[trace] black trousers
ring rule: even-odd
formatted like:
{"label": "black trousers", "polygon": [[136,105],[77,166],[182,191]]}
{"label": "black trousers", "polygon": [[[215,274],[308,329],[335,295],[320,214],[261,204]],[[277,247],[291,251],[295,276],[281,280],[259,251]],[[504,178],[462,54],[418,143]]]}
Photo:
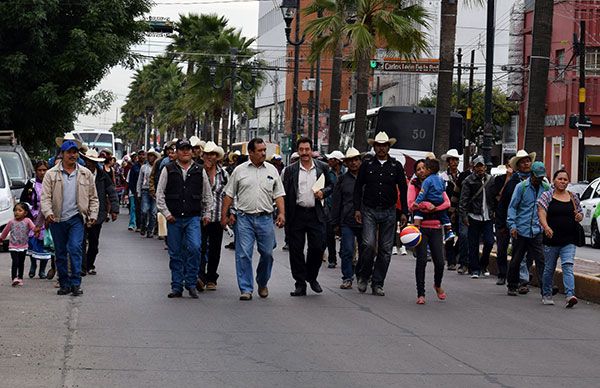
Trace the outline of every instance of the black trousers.
{"label": "black trousers", "polygon": [[139,230],[142,226],[142,222],[141,203],[141,198],[138,198],[136,193],[136,195],[134,195],[135,206],[136,226]]}
{"label": "black trousers", "polygon": [[505,226],[503,227],[496,225],[496,233],[497,255],[497,259],[496,259],[498,270],[498,278],[502,278],[506,279],[508,268],[507,254],[510,241],[510,233],[509,229]]}
{"label": "black trousers", "polygon": [[425,296],[425,276],[427,261],[427,248],[429,247],[434,267],[434,287],[441,287],[442,280],[444,272],[444,245],[443,241],[444,233],[443,229],[421,228],[422,237],[422,241],[416,248],[415,252],[417,257],[416,261],[415,274],[417,292],[418,296]]}
{"label": "black trousers", "polygon": [[201,227],[201,235],[202,239],[201,252],[201,256],[199,272],[199,278],[206,282],[216,282],[219,276],[217,272],[220,261],[221,248],[224,230],[219,222],[211,222],[206,225]]}
{"label": "black trousers", "polygon": [[[289,254],[291,271],[297,287],[306,288],[306,282],[316,281],[322,261],[324,249],[325,231],[325,225],[318,221],[315,208],[304,208],[296,205],[295,213],[293,219],[289,220],[288,233]],[[308,244],[306,259],[304,253],[304,248],[306,240]]]}
{"label": "black trousers", "polygon": [[337,264],[336,241],[334,229],[334,225],[328,222],[326,226],[326,242],[328,254],[328,263]]}
{"label": "black trousers", "polygon": [[10,253],[12,261],[11,274],[11,279],[17,278],[22,279],[24,271],[24,265],[26,257],[26,251],[21,251],[17,252],[12,250]]}
{"label": "black trousers", "polygon": [[87,271],[95,269],[95,261],[99,251],[99,237],[101,232],[102,224],[94,224],[91,228],[86,228],[87,242],[87,248],[84,261],[85,265],[81,266],[83,271]]}
{"label": "black trousers", "polygon": [[520,264],[527,253],[527,259],[535,262],[538,279],[538,283],[541,293],[542,287],[542,282],[544,267],[543,238],[542,233],[541,233],[531,238],[529,238],[519,235],[517,239],[513,239],[512,245],[513,247],[512,258],[508,269],[507,282],[507,287],[512,290],[516,289],[519,285]]}

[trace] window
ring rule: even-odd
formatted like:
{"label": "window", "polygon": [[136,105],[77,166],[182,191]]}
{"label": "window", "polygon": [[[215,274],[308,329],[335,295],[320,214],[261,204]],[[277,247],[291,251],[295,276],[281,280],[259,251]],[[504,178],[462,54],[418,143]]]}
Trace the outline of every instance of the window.
{"label": "window", "polygon": [[561,49],[556,51],[555,66],[555,76],[556,80],[564,80],[565,74],[565,67],[564,69],[565,63],[565,49]]}
{"label": "window", "polygon": [[2,160],[7,171],[8,176],[12,179],[16,179],[23,180],[27,179],[20,157],[16,152],[0,152],[0,157]]}
{"label": "window", "polygon": [[586,63],[586,76],[600,76],[600,47],[592,47],[590,48],[586,48],[586,58],[585,56]]}
{"label": "window", "polygon": [[591,198],[592,194],[598,183],[597,182],[593,184],[592,184],[586,188],[580,198],[581,201],[586,200]]}

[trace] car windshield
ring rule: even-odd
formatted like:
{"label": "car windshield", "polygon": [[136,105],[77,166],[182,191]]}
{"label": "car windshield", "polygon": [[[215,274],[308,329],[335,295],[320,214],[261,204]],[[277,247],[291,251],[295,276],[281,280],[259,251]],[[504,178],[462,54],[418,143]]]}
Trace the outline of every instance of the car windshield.
{"label": "car windshield", "polygon": [[27,177],[22,163],[19,155],[15,152],[0,152],[0,156],[7,171],[8,175],[11,179],[25,180]]}

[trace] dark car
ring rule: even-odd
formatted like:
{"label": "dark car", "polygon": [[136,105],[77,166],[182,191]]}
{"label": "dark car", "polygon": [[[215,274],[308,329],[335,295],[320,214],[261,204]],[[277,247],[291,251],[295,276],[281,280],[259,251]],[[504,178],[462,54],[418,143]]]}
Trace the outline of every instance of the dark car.
{"label": "dark car", "polygon": [[14,198],[19,199],[22,191],[29,179],[33,178],[34,174],[34,171],[32,163],[27,153],[21,145],[17,144],[13,131],[0,131],[0,159],[2,159],[4,166],[11,181],[11,187]]}

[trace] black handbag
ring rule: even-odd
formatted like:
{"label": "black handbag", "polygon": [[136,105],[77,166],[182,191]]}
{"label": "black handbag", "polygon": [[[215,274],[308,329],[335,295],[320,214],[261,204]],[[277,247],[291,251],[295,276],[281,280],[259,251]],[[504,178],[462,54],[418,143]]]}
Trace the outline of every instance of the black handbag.
{"label": "black handbag", "polygon": [[[586,245],[586,238],[584,230],[582,226],[579,222],[575,222],[575,230],[576,228],[575,235],[575,240],[574,242],[577,247],[582,247]],[[569,192],[574,209],[574,212],[577,213],[577,208],[574,200],[573,193]]]}

